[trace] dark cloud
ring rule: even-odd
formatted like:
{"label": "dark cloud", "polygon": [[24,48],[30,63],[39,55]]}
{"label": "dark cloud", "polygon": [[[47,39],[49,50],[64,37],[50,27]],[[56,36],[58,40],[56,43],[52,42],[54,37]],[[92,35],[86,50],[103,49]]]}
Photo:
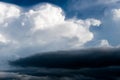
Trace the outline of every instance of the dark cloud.
{"label": "dark cloud", "polygon": [[[74,69],[68,69],[52,68],[28,68],[17,70],[13,70],[9,71],[8,70],[9,74],[7,72],[5,76],[11,77],[11,78],[16,79],[21,79],[19,78],[23,79],[28,78],[27,80],[33,80],[31,79],[39,80],[43,79],[41,80],[119,80],[120,78],[120,67],[105,67],[103,68],[90,68]],[[4,78],[3,76],[2,78]],[[8,77],[4,77],[6,78]]]}
{"label": "dark cloud", "polygon": [[26,67],[38,67],[55,68],[67,68],[71,69],[86,68],[84,67],[89,68],[103,67],[112,66],[118,66],[120,65],[119,61],[120,63],[120,50],[118,49],[92,49],[90,50],[84,50],[68,51],[63,51],[53,52],[43,53],[24,58],[22,58],[18,60],[11,62],[12,65]]}
{"label": "dark cloud", "polygon": [[[7,71],[7,72],[14,73],[19,73],[19,75],[24,75],[35,76],[36,80],[73,80],[119,80],[120,78],[120,54],[120,50],[116,48],[116,49],[111,48],[109,49],[104,48],[106,49],[101,48],[103,49],[87,49],[81,50],[67,51],[63,51],[53,52],[43,53],[39,54],[24,58],[18,59],[20,60],[10,61],[10,65],[11,64],[15,66],[19,66],[23,67],[23,69],[19,69]],[[28,77],[30,78],[26,80],[28,80],[35,79],[32,77]]]}

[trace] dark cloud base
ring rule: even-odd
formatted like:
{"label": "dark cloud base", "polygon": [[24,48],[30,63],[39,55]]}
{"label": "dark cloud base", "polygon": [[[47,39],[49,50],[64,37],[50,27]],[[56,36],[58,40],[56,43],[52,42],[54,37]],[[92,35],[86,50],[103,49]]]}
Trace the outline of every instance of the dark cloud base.
{"label": "dark cloud base", "polygon": [[[89,49],[87,50],[66,51],[62,51],[54,52],[43,53],[20,59],[15,61],[10,61],[10,64],[17,67],[19,66],[23,68],[24,69],[20,69],[8,71],[6,72],[13,73],[18,73],[21,75],[23,75],[22,78],[26,78],[24,76],[28,75],[27,76],[28,80],[120,80],[120,50],[118,49]],[[22,79],[17,79],[20,80]],[[28,77],[29,75],[29,79]]]}
{"label": "dark cloud base", "polygon": [[5,76],[1,78],[1,73],[0,76],[0,80],[14,80],[12,79],[19,80],[119,80],[120,78],[120,67],[107,67],[103,68],[90,68],[74,69],[67,69],[51,68],[26,68],[18,70],[15,70],[7,71]]}
{"label": "dark cloud base", "polygon": [[18,60],[10,62],[10,64],[17,66],[25,67],[29,67],[29,66],[33,67],[37,67],[54,68],[63,68],[72,69],[89,68],[105,67],[112,66],[120,66],[120,50],[118,49],[90,49],[88,50],[84,50],[68,51],[62,51],[54,52],[42,53],[31,56],[30,57],[22,58]]}

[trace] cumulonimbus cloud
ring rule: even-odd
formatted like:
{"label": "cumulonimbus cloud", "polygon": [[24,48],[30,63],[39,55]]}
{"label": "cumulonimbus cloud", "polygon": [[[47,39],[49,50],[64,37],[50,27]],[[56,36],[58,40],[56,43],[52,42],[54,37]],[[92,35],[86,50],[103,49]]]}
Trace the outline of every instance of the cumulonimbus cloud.
{"label": "cumulonimbus cloud", "polygon": [[102,22],[98,20],[93,18],[89,18],[84,20],[80,19],[73,18],[69,19],[66,19],[64,11],[59,7],[54,5],[48,4],[49,3],[39,5],[29,9],[28,11],[25,11],[24,8],[21,8],[12,4],[2,3],[1,1],[0,6],[0,36],[0,44],[4,44],[0,46],[2,49],[2,53],[9,53],[7,52],[14,53],[26,53],[28,56],[28,52],[34,53],[36,52],[54,50],[58,50],[69,49],[84,46],[84,44],[90,41],[94,38],[94,34],[90,31],[90,27],[93,26],[99,26],[101,23]]}

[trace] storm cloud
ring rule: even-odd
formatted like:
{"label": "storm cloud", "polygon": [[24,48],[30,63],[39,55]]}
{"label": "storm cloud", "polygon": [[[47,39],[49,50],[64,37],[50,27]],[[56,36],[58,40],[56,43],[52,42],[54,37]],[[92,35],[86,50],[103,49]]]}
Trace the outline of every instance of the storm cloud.
{"label": "storm cloud", "polygon": [[75,69],[82,68],[88,68],[105,67],[114,66],[118,66],[120,65],[119,63],[120,59],[119,55],[120,57],[120,50],[118,49],[87,49],[89,50],[84,50],[68,51],[52,52],[37,54],[30,57],[22,58],[15,61],[11,62],[13,65],[17,65],[25,67],[30,66],[34,67],[38,67],[55,68],[71,68]]}
{"label": "storm cloud", "polygon": [[83,50],[65,51],[51,52],[38,54],[28,57],[19,59],[14,61],[10,61],[10,64],[17,67],[22,67],[23,69],[11,71],[14,72],[18,72],[22,74],[32,75],[33,76],[44,77],[48,76],[50,78],[45,80],[53,79],[56,80],[56,79],[61,80],[61,79],[66,80],[66,79],[75,80],[109,80],[119,80],[120,78],[120,63],[119,65],[120,59],[120,52],[119,48],[115,49],[117,48],[100,48],[102,49],[98,48],[100,49],[87,49]]}

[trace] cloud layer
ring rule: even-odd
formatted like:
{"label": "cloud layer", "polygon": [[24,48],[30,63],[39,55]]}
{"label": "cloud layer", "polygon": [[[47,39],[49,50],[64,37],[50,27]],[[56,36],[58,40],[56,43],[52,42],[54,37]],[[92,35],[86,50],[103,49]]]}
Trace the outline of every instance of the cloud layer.
{"label": "cloud layer", "polygon": [[[65,80],[63,79],[72,80],[119,80],[120,78],[120,53],[119,55],[120,51],[119,48],[115,49],[117,48],[112,49],[114,48],[107,49],[103,48],[105,49],[93,49],[83,50],[69,51],[51,52],[40,54],[39,54],[25,58],[22,58],[18,60],[12,62],[13,65],[14,63],[14,66],[19,66],[23,67],[23,69],[19,69],[11,71],[12,72],[18,72],[22,74],[30,75],[35,76],[48,78],[44,80],[49,80],[49,78],[53,80],[56,78],[55,80]],[[106,43],[105,39],[103,42],[104,43]]]}
{"label": "cloud layer", "polygon": [[115,49],[113,48],[107,49],[103,48],[105,49],[91,49],[71,51],[63,51],[51,52],[40,54],[34,55],[26,58],[22,58],[15,61],[13,61],[10,63],[16,66],[29,67],[35,67],[52,68],[62,68],[73,69],[90,68],[103,67],[116,66],[120,66],[119,60],[120,62],[120,56],[119,52],[120,52],[119,48]]}

